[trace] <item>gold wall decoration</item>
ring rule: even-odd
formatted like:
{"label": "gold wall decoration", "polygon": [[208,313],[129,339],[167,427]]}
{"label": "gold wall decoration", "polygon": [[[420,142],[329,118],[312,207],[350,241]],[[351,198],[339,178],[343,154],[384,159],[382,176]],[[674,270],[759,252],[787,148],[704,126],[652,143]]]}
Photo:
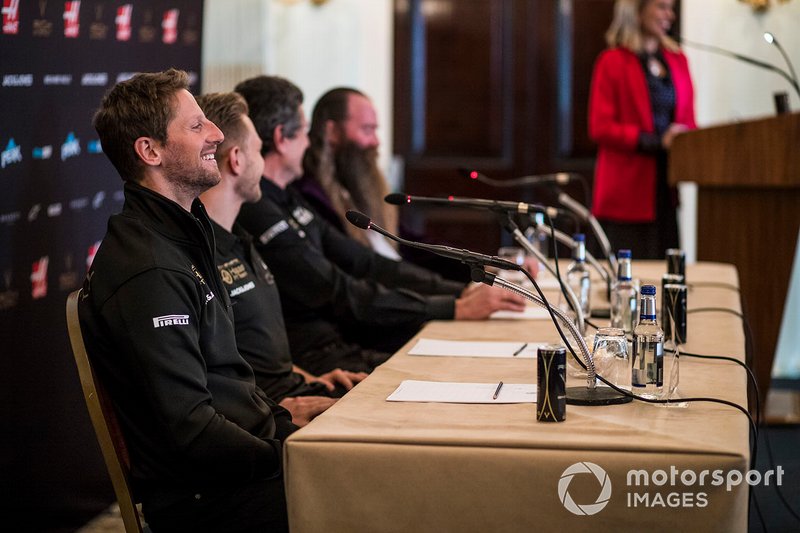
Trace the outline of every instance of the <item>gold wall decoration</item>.
{"label": "gold wall decoration", "polygon": [[[751,5],[756,11],[763,11],[769,8],[771,3],[770,0],[739,0],[740,2],[744,2]],[[780,3],[786,3],[790,0],[776,0]]]}
{"label": "gold wall decoration", "polygon": [[[293,5],[302,2],[302,0],[276,0],[280,3],[287,5]],[[316,6],[321,6],[327,3],[330,0],[310,0],[311,3]]]}

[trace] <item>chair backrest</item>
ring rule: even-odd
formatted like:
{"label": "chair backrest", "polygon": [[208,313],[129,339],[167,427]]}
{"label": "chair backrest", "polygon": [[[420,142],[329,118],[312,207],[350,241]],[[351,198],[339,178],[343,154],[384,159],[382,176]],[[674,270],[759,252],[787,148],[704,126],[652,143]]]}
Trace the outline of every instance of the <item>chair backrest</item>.
{"label": "chair backrest", "polygon": [[128,479],[130,461],[117,418],[109,399],[92,368],[84,343],[78,315],[78,303],[81,291],[77,290],[68,296],[66,308],[68,330],[73,354],[77,367],[86,404],[112,483],[118,502],[126,532],[143,532],[142,525],[130,487]]}

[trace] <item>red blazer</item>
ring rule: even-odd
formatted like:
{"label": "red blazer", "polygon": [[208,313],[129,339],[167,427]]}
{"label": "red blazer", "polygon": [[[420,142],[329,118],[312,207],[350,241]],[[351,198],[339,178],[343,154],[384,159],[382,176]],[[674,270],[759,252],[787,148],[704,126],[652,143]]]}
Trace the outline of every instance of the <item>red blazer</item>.
{"label": "red blazer", "polygon": [[[652,222],[655,218],[656,164],[654,156],[636,152],[639,132],[654,132],[653,117],[648,88],[641,62],[635,54],[623,47],[605,50],[597,59],[592,78],[589,105],[589,136],[598,146],[594,185],[593,214],[598,218],[622,222]],[[695,129],[693,88],[686,58],[682,53],[675,53],[664,49],[663,53],[673,81],[676,96],[674,121]]]}

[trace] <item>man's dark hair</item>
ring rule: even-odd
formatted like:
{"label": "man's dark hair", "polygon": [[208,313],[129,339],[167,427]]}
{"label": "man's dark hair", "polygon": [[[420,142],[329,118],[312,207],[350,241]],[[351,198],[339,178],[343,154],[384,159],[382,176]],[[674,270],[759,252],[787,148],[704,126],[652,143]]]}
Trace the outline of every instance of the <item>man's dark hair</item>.
{"label": "man's dark hair", "polygon": [[188,75],[185,71],[170,69],[164,72],[152,73],[140,73],[125,81],[116,84],[104,97],[93,119],[93,125],[99,136],[103,150],[119,173],[123,180],[139,181],[142,176],[143,164],[135,152],[134,145],[137,138],[150,137],[166,145],[168,124],[174,117],[175,96],[180,90],[188,89]]}
{"label": "man's dark hair", "polygon": [[300,107],[303,102],[303,92],[291,82],[283,78],[272,76],[259,76],[241,82],[235,87],[235,91],[243,96],[249,107],[249,115],[263,143],[261,154],[266,155],[275,149],[273,137],[275,129],[279,126],[283,126],[283,134],[288,138],[293,138],[302,126],[300,115]]}

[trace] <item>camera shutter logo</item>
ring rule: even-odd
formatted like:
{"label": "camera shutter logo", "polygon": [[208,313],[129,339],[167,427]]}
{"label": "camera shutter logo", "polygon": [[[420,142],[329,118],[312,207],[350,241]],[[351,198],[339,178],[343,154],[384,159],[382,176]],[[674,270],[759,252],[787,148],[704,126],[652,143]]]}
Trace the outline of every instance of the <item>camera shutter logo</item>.
{"label": "camera shutter logo", "polygon": [[[558,484],[558,494],[562,503],[567,510],[576,515],[594,515],[601,511],[608,503],[610,499],[612,490],[611,480],[604,469],[594,463],[588,462],[579,462],[570,466],[563,472]],[[569,485],[576,474],[593,474],[602,488],[595,502],[591,504],[576,504],[568,492]]]}

